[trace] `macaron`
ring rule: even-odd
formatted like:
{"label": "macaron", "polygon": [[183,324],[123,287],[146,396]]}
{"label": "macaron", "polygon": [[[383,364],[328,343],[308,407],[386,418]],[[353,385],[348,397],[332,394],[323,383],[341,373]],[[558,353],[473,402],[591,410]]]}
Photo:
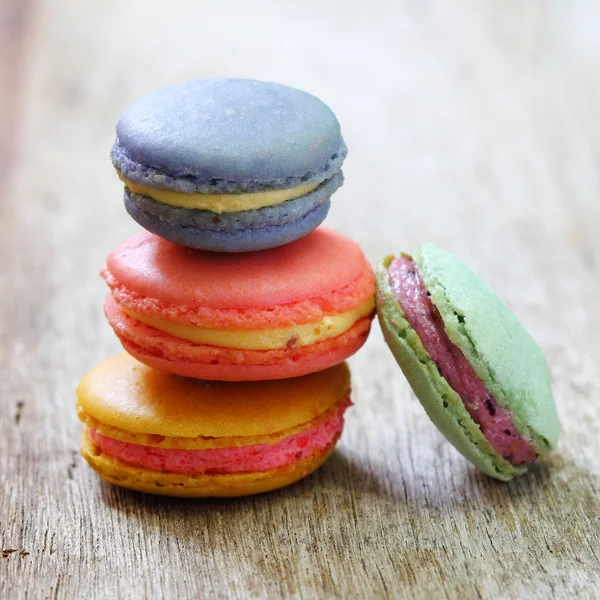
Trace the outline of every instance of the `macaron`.
{"label": "macaron", "polygon": [[324,463],[333,450],[342,432],[345,412],[350,405],[350,373],[345,363],[311,375],[283,381],[225,383],[182,378],[152,369],[123,352],[104,361],[83,377],[77,389],[77,412],[84,425],[81,453],[103,479],[122,487],[160,495],[195,497],[248,495],[275,489],[291,484],[311,473]]}
{"label": "macaron", "polygon": [[341,168],[347,151],[336,116],[322,101],[306,92],[282,85],[247,79],[207,79],[179,84],[150,93],[132,104],[122,115],[117,125],[117,136],[111,152],[112,161],[125,186],[125,206],[130,215],[145,229],[175,243],[198,249],[225,252],[256,251],[283,245],[307,235],[325,219],[330,205],[330,195],[344,183]]}
{"label": "macaron", "polygon": [[374,313],[375,276],[359,246],[347,237],[328,229],[319,228],[307,236],[290,244],[258,253],[230,254],[195,250],[178,245],[147,232],[142,232],[125,241],[110,254],[102,274],[111,290],[104,307],[107,318],[126,350],[143,363],[164,371],[201,379],[231,381],[280,379],[299,376],[325,369],[341,362],[358,350],[367,338]]}
{"label": "macaron", "polygon": [[506,481],[526,471],[527,467],[556,447],[559,434],[559,423],[545,358],[536,343],[504,303],[477,274],[451,254],[431,244],[425,244],[416,249],[411,255],[388,256],[377,267],[377,311],[386,341],[414,391],[431,419],[451,443],[471,462],[488,475]]}

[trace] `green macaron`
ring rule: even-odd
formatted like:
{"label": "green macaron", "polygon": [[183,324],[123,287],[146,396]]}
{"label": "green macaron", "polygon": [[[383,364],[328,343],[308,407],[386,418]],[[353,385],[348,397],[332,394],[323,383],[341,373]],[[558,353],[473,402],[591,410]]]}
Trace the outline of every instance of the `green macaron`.
{"label": "green macaron", "polygon": [[397,361],[430,418],[450,442],[470,461],[488,475],[506,481],[526,471],[529,465],[556,447],[560,429],[546,362],[540,348],[504,303],[477,274],[451,254],[431,244],[425,244],[416,249],[412,255],[388,256],[377,267],[377,310],[384,336]]}

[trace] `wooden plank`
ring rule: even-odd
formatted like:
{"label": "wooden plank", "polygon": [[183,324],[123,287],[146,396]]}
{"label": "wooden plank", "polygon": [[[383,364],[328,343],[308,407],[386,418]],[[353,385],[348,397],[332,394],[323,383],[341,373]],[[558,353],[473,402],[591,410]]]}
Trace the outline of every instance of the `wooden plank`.
{"label": "wooden plank", "polygon": [[[3,24],[0,98],[14,106],[1,128],[3,146],[16,159],[0,193],[0,318],[2,402],[0,433],[0,598],[279,597],[507,598],[596,597],[600,588],[600,414],[597,340],[600,336],[600,202],[600,119],[598,11],[591,3],[512,2],[509,9],[494,2],[341,2],[199,4],[190,1],[167,5],[158,1],[82,3],[71,0],[39,1],[17,27]],[[101,484],[78,455],[80,427],[74,412],[74,386],[85,370],[120,347],[101,314],[105,288],[97,273],[110,249],[137,229],[123,211],[120,187],[107,158],[118,113],[139,94],[176,81],[217,75],[250,76],[292,84],[320,95],[338,113],[350,151],[344,188],[336,194],[327,224],[357,239],[372,260],[430,239],[458,253],[491,281],[533,333],[548,356],[563,429],[559,451],[528,475],[507,485],[492,481],[472,469],[433,428],[395,364],[376,325],[366,346],[352,361],[355,400],[340,447],[320,472],[291,488],[251,499],[186,501],[140,495]],[[5,4],[25,16],[22,1]]]}

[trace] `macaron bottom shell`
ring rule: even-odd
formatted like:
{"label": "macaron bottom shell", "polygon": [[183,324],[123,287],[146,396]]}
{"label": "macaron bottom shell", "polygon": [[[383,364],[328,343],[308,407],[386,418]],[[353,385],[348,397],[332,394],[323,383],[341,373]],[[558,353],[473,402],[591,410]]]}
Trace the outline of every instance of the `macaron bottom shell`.
{"label": "macaron bottom shell", "polygon": [[233,497],[249,495],[275,490],[292,484],[312,473],[322,465],[332,453],[339,436],[334,439],[332,445],[323,451],[317,452],[290,465],[267,471],[251,473],[186,475],[182,474],[163,473],[131,466],[100,452],[84,431],[81,449],[81,454],[101,478],[115,485],[137,491],[159,495],[194,498],[207,497]]}
{"label": "macaron bottom shell", "polygon": [[126,351],[142,363],[159,370],[187,377],[224,381],[253,381],[291,378],[323,370],[340,363],[360,349],[366,340],[371,327],[371,316],[361,319],[343,334],[308,346],[270,350],[242,350],[196,344],[171,336],[146,325],[125,314],[109,295],[106,302],[104,313]]}
{"label": "macaron bottom shell", "polygon": [[315,229],[326,219],[330,206],[329,199],[310,211],[299,220],[283,225],[265,227],[261,229],[252,229],[233,231],[214,231],[199,229],[190,225],[169,223],[149,213],[142,210],[126,197],[125,202],[126,210],[133,219],[146,230],[174,243],[199,250],[218,252],[245,252],[258,251],[281,246],[294,241],[303,237]]}
{"label": "macaron bottom shell", "polygon": [[306,236],[324,221],[330,208],[330,196],[344,183],[341,171],[313,191],[301,197],[261,209],[229,213],[215,213],[208,211],[176,208],[156,201],[148,197],[131,193],[126,189],[124,200],[126,210],[133,219],[145,229],[165,239],[186,247],[215,252],[246,252],[263,250],[284,245]]}

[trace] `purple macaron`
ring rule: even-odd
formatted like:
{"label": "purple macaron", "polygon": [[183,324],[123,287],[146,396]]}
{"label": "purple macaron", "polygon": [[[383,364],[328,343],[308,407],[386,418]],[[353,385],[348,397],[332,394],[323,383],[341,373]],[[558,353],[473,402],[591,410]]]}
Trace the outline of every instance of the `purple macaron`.
{"label": "purple macaron", "polygon": [[156,91],[138,100],[125,111],[117,125],[117,137],[111,152],[112,161],[125,185],[125,205],[130,215],[147,230],[178,244],[210,251],[237,252],[260,250],[285,244],[307,235],[326,218],[332,193],[344,183],[341,167],[347,152],[336,117],[324,103],[308,93],[278,84],[242,79],[210,79],[184,83]]}

